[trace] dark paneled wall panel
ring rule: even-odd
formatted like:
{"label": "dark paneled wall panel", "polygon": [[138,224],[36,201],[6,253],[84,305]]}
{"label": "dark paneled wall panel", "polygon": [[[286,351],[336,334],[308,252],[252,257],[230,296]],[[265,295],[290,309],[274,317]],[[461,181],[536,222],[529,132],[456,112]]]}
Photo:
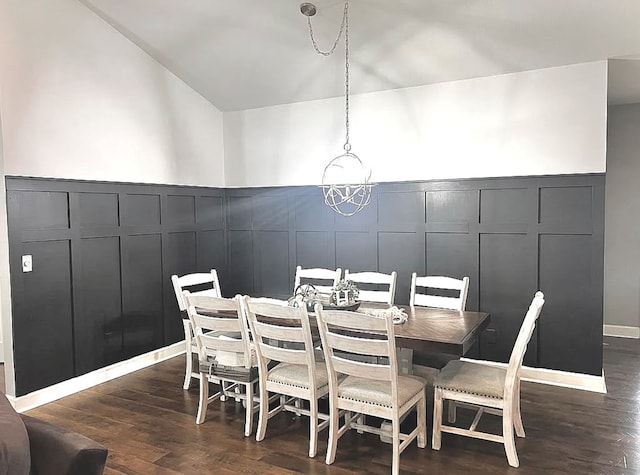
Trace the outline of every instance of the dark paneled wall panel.
{"label": "dark paneled wall panel", "polygon": [[335,244],[336,266],[341,268],[343,271],[347,269],[352,272],[371,271],[378,271],[377,246],[377,234],[372,234],[368,232],[350,231],[338,231],[335,235]]}
{"label": "dark paneled wall panel", "polygon": [[[540,337],[540,357],[546,363],[545,367],[584,373],[602,364],[602,352],[591,351],[602,342],[602,324],[599,320],[601,309],[592,305],[589,295],[600,292],[602,283],[600,278],[595,276],[592,267],[592,237],[588,235],[541,235],[540,240],[540,288],[549,289],[538,329]],[[555,257],[562,256],[562,260]],[[581,355],[580,359],[574,356]]]}
{"label": "dark paneled wall panel", "polygon": [[157,234],[129,236],[125,241],[126,246],[123,270],[123,332],[124,352],[126,356],[132,356],[149,351],[162,345],[163,286],[162,263],[162,236]]}
{"label": "dark paneled wall panel", "polygon": [[20,193],[20,220],[23,224],[22,229],[44,230],[63,229],[69,228],[69,212],[68,193],[64,192],[27,192]]}
{"label": "dark paneled wall panel", "polygon": [[422,256],[424,247],[421,234],[415,233],[387,232],[380,232],[378,235],[379,272],[390,273],[395,270],[398,274],[395,298],[395,303],[407,305],[409,301],[411,274],[416,271],[423,276],[423,265],[424,259]]}
{"label": "dark paneled wall panel", "polygon": [[330,249],[329,231],[297,231],[295,234],[295,247],[294,251],[296,257],[294,269],[298,265],[304,268],[313,268],[317,267],[324,268],[335,268],[334,264],[333,253]]}
{"label": "dark paneled wall panel", "polygon": [[[279,296],[285,298],[291,295],[289,290],[291,278],[289,267],[289,252],[288,231],[259,231],[257,235],[258,267],[257,272],[259,276],[260,287],[255,290],[265,295]],[[283,292],[284,288],[288,290]]]}
{"label": "dark paneled wall panel", "polygon": [[105,237],[101,238],[80,239],[79,251],[82,258],[78,259],[80,272],[78,276],[74,276],[74,285],[78,290],[74,329],[75,339],[75,356],[77,373],[82,374],[122,360],[123,338],[121,295],[120,242],[119,237]]}
{"label": "dark paneled wall panel", "polygon": [[[495,343],[484,342],[482,353],[484,357],[504,360],[508,359],[531,299],[537,289],[536,280],[536,268],[529,265],[526,256],[528,250],[527,235],[511,234],[482,234],[480,238],[480,309],[491,309],[491,329],[495,330]],[[536,341],[529,344],[528,358],[535,351]]]}
{"label": "dark paneled wall panel", "polygon": [[228,255],[228,271],[230,295],[226,296],[232,296],[231,294],[253,294],[254,288],[254,267],[253,244],[253,235],[252,231],[228,231],[229,248]]}
{"label": "dark paneled wall panel", "polygon": [[125,199],[124,214],[124,224],[131,226],[140,225],[161,225],[161,217],[160,196],[156,194],[128,194]]}
{"label": "dark paneled wall panel", "polygon": [[19,312],[13,314],[16,386],[20,388],[23,394],[68,379],[74,375],[72,322],[73,316],[71,286],[71,272],[70,243],[67,239],[24,243],[22,253],[32,255],[34,272],[13,274],[14,278],[12,284],[17,285],[16,292],[20,297]]}
{"label": "dark paneled wall panel", "polygon": [[88,227],[109,226],[118,226],[119,222],[119,216],[118,195],[114,193],[78,193],[80,227],[84,228]]}
{"label": "dark paneled wall panel", "polygon": [[167,198],[166,210],[163,221],[169,224],[194,224],[196,219],[195,196],[168,195]]}

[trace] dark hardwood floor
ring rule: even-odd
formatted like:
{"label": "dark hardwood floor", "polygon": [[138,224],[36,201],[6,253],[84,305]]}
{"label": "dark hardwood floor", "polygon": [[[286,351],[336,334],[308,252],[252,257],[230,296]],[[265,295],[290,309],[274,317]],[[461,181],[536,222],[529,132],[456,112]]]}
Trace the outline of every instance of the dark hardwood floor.
{"label": "dark hardwood floor", "polygon": [[[229,402],[210,405],[205,423],[200,426],[195,425],[198,391],[195,383],[189,391],[182,391],[183,357],[178,357],[30,411],[31,415],[71,428],[95,439],[109,447],[106,474],[277,474],[296,473],[337,475],[358,473],[389,474],[391,461],[391,446],[380,442],[377,436],[348,433],[339,441],[336,462],[330,466],[324,465],[327,431],[321,432],[318,457],[308,459],[307,421],[283,413],[269,422],[265,441],[257,443],[254,437],[244,438],[242,405]],[[605,395],[522,382],[522,412],[527,438],[517,440],[520,469],[509,468],[502,445],[444,434],[441,450],[418,449],[414,442],[401,456],[401,474],[504,473],[533,474],[566,473],[631,474],[640,473],[640,341],[606,338],[604,350],[606,380],[609,393]],[[485,427],[499,428],[497,417],[485,416]],[[469,419],[464,410],[460,410],[460,421]]]}

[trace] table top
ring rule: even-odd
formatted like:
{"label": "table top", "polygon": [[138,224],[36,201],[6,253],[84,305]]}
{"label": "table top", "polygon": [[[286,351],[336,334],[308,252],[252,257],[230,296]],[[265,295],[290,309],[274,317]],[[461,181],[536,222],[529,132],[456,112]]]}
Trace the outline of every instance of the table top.
{"label": "table top", "polygon": [[[479,335],[488,325],[490,321],[490,314],[483,312],[459,311],[422,307],[401,306],[408,313],[408,319],[405,323],[394,326],[397,346],[425,352],[440,352],[463,356],[478,339]],[[367,308],[370,304],[363,304],[361,308]]]}

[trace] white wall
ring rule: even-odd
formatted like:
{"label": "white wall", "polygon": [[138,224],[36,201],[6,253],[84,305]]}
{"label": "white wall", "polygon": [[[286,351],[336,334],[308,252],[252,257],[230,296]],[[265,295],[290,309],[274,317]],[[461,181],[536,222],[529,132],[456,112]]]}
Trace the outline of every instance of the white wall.
{"label": "white wall", "polygon": [[640,104],[610,107],[608,117],[608,133],[605,220],[604,312],[605,324],[636,328],[640,327],[640,238],[640,189],[637,184],[640,177]]}
{"label": "white wall", "polygon": [[11,175],[116,181],[224,186],[224,157],[221,112],[79,2],[66,0],[0,0],[0,79],[4,92],[0,109],[4,130],[4,174]]}
{"label": "white wall", "polygon": [[[607,81],[607,65],[605,61],[359,95],[351,97],[351,150],[372,167],[372,180],[377,182],[452,178],[513,176],[605,172]],[[344,140],[344,99],[336,98],[224,114],[225,178],[226,186],[263,186],[319,183],[324,167],[330,159],[341,153]]]}

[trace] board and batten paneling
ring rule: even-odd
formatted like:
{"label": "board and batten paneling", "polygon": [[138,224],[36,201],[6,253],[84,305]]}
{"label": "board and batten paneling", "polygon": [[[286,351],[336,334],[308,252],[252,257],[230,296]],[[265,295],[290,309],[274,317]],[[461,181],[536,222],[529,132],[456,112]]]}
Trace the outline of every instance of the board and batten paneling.
{"label": "board and batten paneling", "polygon": [[[411,272],[426,275],[470,276],[470,285],[467,308],[491,313],[491,322],[473,356],[496,361],[507,361],[523,318],[536,290],[544,291],[548,302],[526,356],[526,363],[534,366],[600,375],[602,367],[602,288],[604,175],[573,175],[567,176],[396,183],[380,184],[373,188],[372,203],[357,215],[347,218],[334,214],[324,205],[321,192],[315,187],[249,188],[228,190],[229,253],[232,293],[247,293],[282,298],[291,295],[295,266],[340,268],[355,271],[398,272],[396,304],[408,303]],[[274,222],[266,224],[266,216],[274,216]],[[282,264],[289,260],[288,276]],[[265,228],[271,228],[273,234],[265,235]]]}
{"label": "board and batten paneling", "polygon": [[[169,275],[217,269],[224,282],[226,275],[226,243],[223,189],[129,184],[7,177],[8,214],[16,379],[16,395],[20,396],[47,386],[184,339],[180,315]],[[33,272],[22,272],[21,260],[22,255],[33,255]]]}
{"label": "board and batten paneling", "polygon": [[[315,187],[221,189],[18,178],[7,177],[7,187],[17,396],[183,338],[180,318],[169,275],[218,269],[223,295],[247,294],[285,298],[291,295],[296,265],[398,273],[396,304],[408,303],[410,274],[471,277],[467,309],[490,312],[492,321],[472,356],[506,362],[522,319],[536,289],[545,291],[546,305],[525,359],[528,365],[600,375],[602,368],[602,332],[604,175],[562,176],[391,183],[374,186],[371,205],[352,218],[339,217],[324,205],[321,191]],[[32,325],[51,329],[35,353],[31,349]],[[21,255],[34,255],[34,272],[21,272]],[[51,366],[44,379],[40,370],[42,364]]]}

